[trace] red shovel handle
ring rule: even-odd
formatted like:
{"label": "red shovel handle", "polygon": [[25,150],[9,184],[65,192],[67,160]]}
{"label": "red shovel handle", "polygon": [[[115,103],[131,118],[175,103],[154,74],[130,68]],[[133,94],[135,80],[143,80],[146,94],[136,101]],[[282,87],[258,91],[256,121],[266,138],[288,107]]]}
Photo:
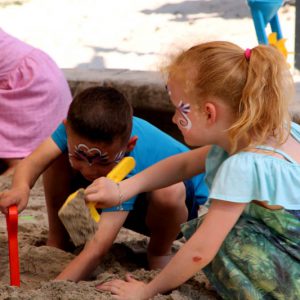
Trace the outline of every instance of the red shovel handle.
{"label": "red shovel handle", "polygon": [[6,217],[8,236],[9,253],[10,273],[10,285],[15,286],[20,286],[20,276],[19,265],[18,244],[18,211],[17,206],[13,205],[13,206],[9,207],[8,213]]}

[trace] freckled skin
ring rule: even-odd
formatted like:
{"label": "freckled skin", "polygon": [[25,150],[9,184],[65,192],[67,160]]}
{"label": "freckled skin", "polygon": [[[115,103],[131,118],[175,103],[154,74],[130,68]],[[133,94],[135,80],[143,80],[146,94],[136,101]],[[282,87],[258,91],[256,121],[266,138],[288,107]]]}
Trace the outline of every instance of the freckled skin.
{"label": "freckled skin", "polygon": [[196,263],[202,260],[202,258],[200,257],[195,256],[197,257],[193,257],[193,262],[197,262]]}

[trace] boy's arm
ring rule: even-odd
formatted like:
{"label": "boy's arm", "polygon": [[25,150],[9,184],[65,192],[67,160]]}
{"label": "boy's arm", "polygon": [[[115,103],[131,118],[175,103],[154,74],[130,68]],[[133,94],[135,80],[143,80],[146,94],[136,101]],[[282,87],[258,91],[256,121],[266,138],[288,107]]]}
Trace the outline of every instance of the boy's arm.
{"label": "boy's arm", "polygon": [[35,150],[27,157],[22,160],[18,165],[15,172],[12,180],[12,184],[10,189],[0,193],[0,210],[5,213],[7,212],[7,209],[10,205],[17,204],[19,211],[22,211],[26,206],[28,201],[30,189],[32,188],[38,178],[46,169],[62,152],[50,136]]}
{"label": "boy's arm", "polygon": [[119,200],[125,201],[142,192],[147,192],[169,186],[173,184],[192,177],[205,171],[205,161],[207,154],[210,149],[210,146],[205,146],[200,148],[172,156],[161,161],[149,167],[143,171],[119,183],[119,189],[116,188],[116,184],[107,178],[102,177],[94,181],[90,186],[85,189],[86,200],[98,202],[96,207],[111,207],[120,204]]}
{"label": "boy's arm", "polygon": [[129,211],[118,211],[114,212],[105,212],[101,213],[100,222],[99,220],[98,229],[94,236],[85,246],[81,253],[69,263],[65,269],[56,277],[56,280],[71,280],[77,282],[87,277],[99,264],[104,256],[108,251],[111,247],[115,239],[126,219],[128,215]]}

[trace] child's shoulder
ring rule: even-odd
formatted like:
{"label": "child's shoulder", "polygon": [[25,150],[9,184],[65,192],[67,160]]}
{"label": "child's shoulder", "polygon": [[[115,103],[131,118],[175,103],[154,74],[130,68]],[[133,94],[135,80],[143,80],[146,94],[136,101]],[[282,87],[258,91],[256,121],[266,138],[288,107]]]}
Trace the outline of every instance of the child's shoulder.
{"label": "child's shoulder", "polygon": [[[271,205],[280,205],[288,209],[300,209],[299,195],[300,189],[300,165],[292,163],[283,159],[259,152],[243,151],[230,156],[225,157],[223,152],[223,160],[215,163],[215,169],[212,168],[207,171],[208,185],[211,189],[211,198],[226,200],[236,202],[249,202],[253,200],[266,201]],[[219,158],[222,150],[218,149]]]}
{"label": "child's shoulder", "polygon": [[246,151],[242,151],[230,156],[224,161],[223,166],[231,170],[239,170],[242,172],[249,172],[256,173],[259,171],[263,171],[263,173],[268,172],[272,172],[276,169],[277,170],[281,170],[284,172],[289,172],[290,168],[293,172],[297,168],[299,168],[298,173],[300,170],[300,165],[296,165],[285,159],[281,157],[275,153],[269,150],[269,148],[262,147],[257,149]]}
{"label": "child's shoulder", "polygon": [[163,132],[162,130],[161,130],[157,127],[144,119],[134,116],[133,117],[133,130],[141,130]]}
{"label": "child's shoulder", "polygon": [[171,136],[154,125],[143,119],[137,117],[133,117],[133,121],[132,136],[138,136],[138,143],[143,144],[150,145],[154,148],[156,147],[163,148],[168,145],[172,148],[177,148],[179,152],[187,151],[189,148]]}
{"label": "child's shoulder", "polygon": [[[283,183],[286,182],[288,185],[288,181],[293,182],[290,179],[298,176],[300,172],[300,164],[294,164],[289,161],[270,155],[270,153],[266,153],[259,151],[242,151],[232,155],[229,154],[221,148],[217,146],[213,146],[207,158],[206,167],[207,177],[211,179],[211,183],[216,177],[221,178],[226,178],[231,181],[233,177],[236,183],[240,181],[258,182],[258,181],[265,182],[275,181],[277,180]],[[281,177],[284,182],[280,181]]]}
{"label": "child's shoulder", "polygon": [[134,148],[129,155],[134,157],[136,161],[135,171],[139,172],[152,165],[170,156],[185,152],[190,149],[169,135],[153,125],[146,121],[140,118],[134,117],[133,120],[133,126],[131,136],[138,136],[137,142]]}

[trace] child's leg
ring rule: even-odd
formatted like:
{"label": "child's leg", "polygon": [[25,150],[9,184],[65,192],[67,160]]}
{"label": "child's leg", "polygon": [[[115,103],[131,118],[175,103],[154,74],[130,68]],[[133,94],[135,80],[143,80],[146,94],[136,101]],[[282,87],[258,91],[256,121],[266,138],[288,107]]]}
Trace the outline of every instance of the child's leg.
{"label": "child's leg", "polygon": [[183,182],[162,189],[154,191],[149,194],[149,204],[146,219],[146,224],[150,233],[150,241],[148,247],[148,257],[149,267],[152,269],[163,268],[168,263],[171,258],[171,247],[173,242],[177,237],[180,231],[180,225],[188,219],[188,210],[186,206],[186,188]]}
{"label": "child's leg", "polygon": [[73,191],[71,183],[73,178],[73,174],[72,169],[69,163],[67,155],[63,154],[44,172],[43,177],[44,188],[47,208],[48,215],[49,229],[47,245],[63,249],[66,249],[69,245],[69,237],[65,229],[58,216],[58,211],[64,202],[71,193]]}

